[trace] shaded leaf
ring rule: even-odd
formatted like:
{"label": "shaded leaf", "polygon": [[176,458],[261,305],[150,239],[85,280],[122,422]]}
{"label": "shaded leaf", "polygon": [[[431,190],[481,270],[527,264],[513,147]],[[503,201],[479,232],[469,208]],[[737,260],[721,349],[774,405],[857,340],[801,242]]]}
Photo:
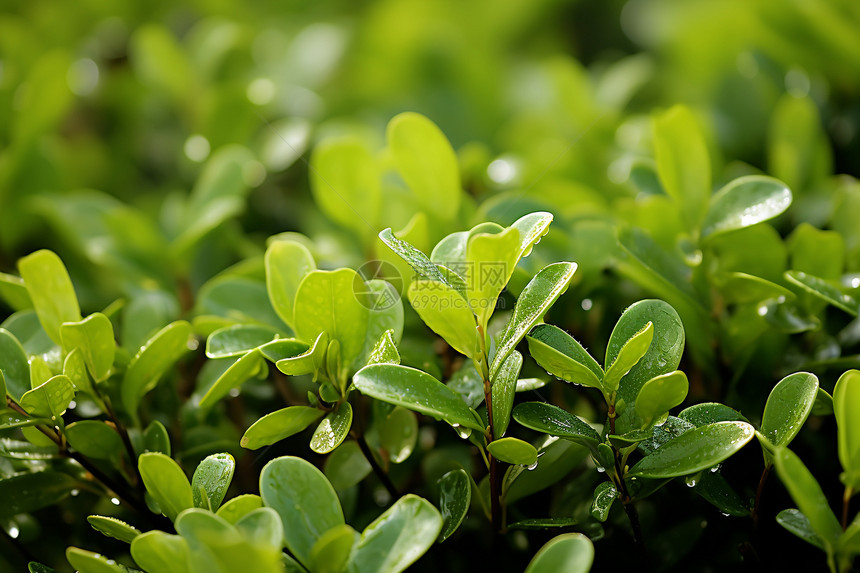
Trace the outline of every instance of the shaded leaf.
{"label": "shaded leaf", "polygon": [[613,483],[608,481],[603,481],[594,489],[593,499],[591,509],[591,515],[600,522],[605,522],[609,515],[612,505],[619,496],[617,489]]}
{"label": "shaded leaf", "polygon": [[523,426],[534,430],[580,442],[594,448],[601,440],[600,435],[589,425],[581,419],[554,405],[541,402],[527,402],[518,405],[513,412],[514,419]]}
{"label": "shaded leaf", "polygon": [[471,479],[464,469],[459,469],[448,472],[439,479],[438,483],[440,494],[440,500],[439,505],[443,519],[443,526],[439,538],[440,544],[456,532],[467,515],[471,502]]}
{"label": "shaded leaf", "polygon": [[163,514],[173,521],[181,511],[193,507],[193,501],[191,485],[179,465],[171,458],[161,453],[154,452],[141,454],[138,459],[138,465],[140,473],[147,491],[155,500],[161,509]]}
{"label": "shaded leaf", "polygon": [[594,557],[594,550],[591,541],[584,535],[580,533],[569,533],[555,537],[545,544],[537,553],[526,568],[525,573],[556,573],[562,571],[566,573],[586,573],[590,570]]}

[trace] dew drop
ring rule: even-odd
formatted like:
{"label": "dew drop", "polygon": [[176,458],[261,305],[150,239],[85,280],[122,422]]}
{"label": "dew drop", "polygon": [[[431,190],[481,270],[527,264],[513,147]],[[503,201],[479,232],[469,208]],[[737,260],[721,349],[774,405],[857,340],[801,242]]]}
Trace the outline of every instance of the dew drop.
{"label": "dew drop", "polygon": [[120,505],[120,501],[118,498],[114,497],[113,496],[110,500],[112,504],[117,505],[117,506]]}
{"label": "dew drop", "polygon": [[14,539],[18,538],[20,531],[17,527],[13,525],[9,528],[8,533],[10,537]]}
{"label": "dew drop", "polygon": [[531,471],[537,468],[538,464],[538,461],[535,461],[535,462],[527,467],[527,470]]}
{"label": "dew drop", "polygon": [[75,497],[79,495],[80,491],[77,489],[73,489],[70,491],[70,495],[73,497]]}

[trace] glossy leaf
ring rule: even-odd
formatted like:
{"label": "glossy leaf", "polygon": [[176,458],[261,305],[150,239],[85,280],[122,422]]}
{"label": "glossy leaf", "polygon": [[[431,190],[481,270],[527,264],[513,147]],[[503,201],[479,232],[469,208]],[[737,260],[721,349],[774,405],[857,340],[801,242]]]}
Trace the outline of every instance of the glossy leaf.
{"label": "glossy leaf", "polygon": [[775,451],[774,460],[778,475],[801,512],[807,519],[811,528],[823,543],[828,553],[832,553],[842,533],[842,529],[836,517],[831,510],[827,499],[818,483],[803,463],[795,454],[785,447],[780,447]]}
{"label": "glossy leaf", "polygon": [[0,328],[0,368],[5,378],[7,391],[14,400],[19,401],[25,392],[31,389],[29,377],[29,366],[27,356],[22,346],[15,336],[7,330]]}
{"label": "glossy leaf", "polygon": [[826,550],[824,544],[812,528],[808,518],[799,510],[794,508],[789,508],[779,512],[776,517],[776,521],[784,528],[801,539],[822,550]]}
{"label": "glossy leaf", "polygon": [[523,290],[518,299],[510,320],[504,332],[500,338],[490,371],[492,381],[507,357],[536,323],[540,321],[548,310],[567,288],[577,268],[576,263],[555,263],[545,267],[535,275]]}
{"label": "glossy leaf", "polygon": [[311,563],[310,570],[316,573],[341,573],[346,570],[347,566],[355,545],[360,541],[360,534],[350,526],[345,524],[333,528],[323,534],[314,545],[311,551]]}
{"label": "glossy leaf", "polygon": [[185,321],[176,321],[165,327],[151,338],[147,342],[134,357],[130,363],[123,379],[121,390],[123,406],[129,414],[136,417],[138,404],[143,396],[154,387],[170,368],[183,356],[196,346],[191,325]]}
{"label": "glossy leaf", "polygon": [[643,427],[650,425],[653,421],[666,413],[672,408],[681,404],[687,396],[689,385],[686,375],[681,371],[676,371],[652,378],[643,385],[636,399],[635,406],[636,415],[643,420]]}
{"label": "glossy leaf", "polygon": [[416,273],[423,278],[442,283],[448,286],[452,286],[434,263],[423,253],[407,242],[399,239],[395,237],[391,229],[388,228],[379,233],[379,238],[394,252],[409,264]]}
{"label": "glossy leaf", "polygon": [[590,570],[594,557],[594,548],[589,538],[580,533],[569,533],[560,535],[552,539],[543,546],[532,559],[526,569],[524,573],[556,573],[562,571],[566,573],[586,573]]}
{"label": "glossy leaf", "polygon": [[82,352],[76,348],[67,354],[63,364],[63,374],[69,378],[77,391],[86,392],[98,402],[102,401],[99,394],[94,388]]}
{"label": "glossy leaf", "polygon": [[140,530],[117,518],[107,516],[91,515],[86,518],[92,527],[104,535],[110,537],[117,539],[126,543],[131,543],[137,536],[141,534]]}
{"label": "glossy leaf", "polygon": [[538,453],[536,448],[527,442],[513,437],[505,437],[490,442],[487,447],[488,452],[501,461],[512,464],[530,466],[534,464],[537,460]]}
{"label": "glossy leaf", "polygon": [[345,401],[339,405],[337,409],[326,415],[315,431],[311,439],[310,446],[313,451],[320,454],[329,453],[339,446],[347,436],[352,425],[353,414],[351,404]]}
{"label": "glossy leaf", "polygon": [[748,227],[776,217],[785,211],[792,203],[792,193],[785,184],[774,178],[756,175],[750,175],[733,180],[718,191],[712,196],[706,217],[702,225],[701,233],[703,238]]}
{"label": "glossy leaf", "polygon": [[533,430],[583,443],[594,448],[601,440],[600,435],[589,425],[581,419],[554,405],[541,402],[527,402],[518,405],[513,412],[514,419],[522,425]]}
{"label": "glossy leaf", "polygon": [[51,369],[46,362],[41,356],[36,355],[30,358],[30,384],[32,389],[34,389],[48,381],[53,375]]}
{"label": "glossy leaf", "polygon": [[600,389],[603,376],[603,370],[600,366],[582,346],[571,336],[557,327],[552,325],[541,324],[535,327],[527,337],[530,353],[537,363],[550,374],[567,381]]}
{"label": "glossy leaf", "polygon": [[200,400],[199,407],[203,410],[209,409],[220,400],[229,394],[231,390],[239,387],[253,377],[261,377],[268,373],[268,367],[260,350],[254,349],[237,360],[216,380]]}
{"label": "glossy leaf", "polygon": [[161,453],[144,453],[138,457],[138,465],[140,473],[147,491],[156,501],[161,509],[163,514],[173,521],[180,512],[194,506],[191,486],[184,472],[174,460]]}
{"label": "glossy leaf", "polygon": [[278,512],[282,522],[286,547],[299,561],[308,566],[312,548],[316,542],[324,533],[333,528],[344,524],[344,518],[340,503],[334,489],[322,473],[307,461],[293,457],[280,457],[271,461],[263,468],[260,479],[260,491],[264,504]]}
{"label": "glossy leaf", "polygon": [[40,472],[30,473],[23,473],[0,480],[0,497],[4,502],[0,507],[0,516],[10,518],[15,515],[32,512],[58,503],[67,497],[72,489],[77,486],[77,481],[67,474],[51,470],[45,470]]}
{"label": "glossy leaf", "polygon": [[818,393],[819,386],[817,377],[811,373],[801,372],[784,377],[773,389],[766,402],[761,425],[761,432],[773,447],[787,446],[797,434],[810,414]]}
{"label": "glossy leaf", "polygon": [[594,489],[593,499],[591,509],[591,515],[600,522],[606,522],[613,504],[619,496],[617,489],[613,483],[608,481],[603,481]]}
{"label": "glossy leaf", "polygon": [[442,528],[443,519],[438,510],[426,500],[411,494],[402,497],[364,530],[354,552],[348,571],[359,573],[369,572],[388,573],[398,573],[404,570],[426,552],[436,540]]}
{"label": "glossy leaf", "polygon": [[374,420],[374,426],[378,433],[380,448],[391,462],[396,464],[406,461],[416,447],[419,435],[418,421],[415,413],[405,408],[398,406],[387,413],[383,419]]}
{"label": "glossy leaf", "polygon": [[607,361],[607,368],[601,386],[605,394],[610,395],[617,392],[620,381],[644,356],[651,344],[654,334],[653,323],[648,322],[643,329],[636,333],[623,344],[611,364]]}
{"label": "glossy leaf", "polygon": [[68,351],[78,349],[82,354],[90,374],[96,382],[104,381],[109,376],[114,360],[116,345],[112,323],[106,316],[100,313],[94,313],[82,321],[78,322],[67,322],[60,325],[59,332],[63,347]]}
{"label": "glossy leaf", "polygon": [[376,344],[386,332],[390,332],[392,341],[396,344],[402,337],[404,322],[404,310],[400,294],[392,284],[381,279],[372,279],[359,283],[356,287],[356,295],[361,303],[369,309],[365,331],[362,351],[352,363],[347,365],[351,373],[367,364]]}
{"label": "glossy leaf", "polygon": [[171,446],[169,433],[163,424],[157,420],[152,420],[143,433],[143,443],[144,451],[159,452],[169,456],[171,453]]}
{"label": "glossy leaf", "polygon": [[249,494],[243,494],[230,499],[218,508],[216,514],[229,523],[234,524],[246,515],[261,507],[263,502],[260,496]]}
{"label": "glossy leaf", "polygon": [[222,328],[209,335],[206,342],[206,356],[213,359],[242,356],[251,350],[268,343],[278,338],[277,332],[273,329],[263,326],[242,324],[238,324]]}
{"label": "glossy leaf", "polygon": [[367,360],[367,364],[379,364],[383,363],[394,364],[400,364],[401,358],[394,339],[394,329],[389,329],[384,332],[377,341],[371,351]]}
{"label": "glossy leaf", "polygon": [[750,514],[750,510],[741,497],[731,486],[720,472],[709,471],[702,473],[701,477],[693,488],[695,492],[720,510],[722,513],[738,517],[745,517]]}
{"label": "glossy leaf", "polygon": [[214,512],[219,508],[230,485],[235,468],[235,460],[230,454],[222,453],[208,456],[198,465],[193,475],[191,484],[194,507],[202,508]]}
{"label": "glossy leaf", "polygon": [[294,339],[277,339],[257,347],[264,358],[269,361],[275,363],[287,359],[299,356],[309,349],[309,345],[304,342]]}
{"label": "glossy leaf", "polygon": [[523,361],[522,355],[516,351],[512,351],[500,368],[492,384],[491,396],[493,419],[493,437],[497,439],[503,436],[509,424],[515,395],[517,382]]}
{"label": "glossy leaf", "polygon": [[66,551],[66,557],[69,562],[76,570],[83,571],[87,573],[127,573],[134,570],[129,569],[113,560],[100,554],[73,547],[68,547]]}
{"label": "glossy leaf", "polygon": [[55,343],[60,344],[60,324],[67,322],[81,322],[80,308],[72,283],[65,266],[56,254],[47,250],[40,250],[19,260],[18,267],[41,324],[47,334]]}
{"label": "glossy leaf", "polygon": [[304,430],[313,423],[323,417],[324,412],[316,408],[304,406],[291,406],[268,414],[259,419],[247,429],[241,440],[240,445],[245,448],[255,450],[261,447],[270,445]]}
{"label": "glossy leaf", "polygon": [[404,366],[388,364],[369,365],[356,373],[353,379],[354,386],[364,394],[380,400],[444,420],[449,423],[481,431],[484,431],[471,410],[458,394],[425,372]]}
{"label": "glossy leaf", "polygon": [[723,421],[737,421],[750,422],[744,416],[735,410],[729,407],[719,403],[701,403],[689,407],[683,410],[678,414],[678,418],[686,421],[697,427]]}
{"label": "glossy leaf", "polygon": [[265,256],[266,286],[273,307],[281,319],[288,325],[293,326],[295,296],[301,282],[308,273],[316,269],[316,265],[312,255],[304,246],[297,242],[291,241],[273,241],[267,249]]}
{"label": "glossy leaf", "polygon": [[329,343],[329,335],[325,332],[321,332],[314,341],[311,347],[302,353],[288,358],[284,358],[277,361],[276,365],[279,370],[285,374],[290,375],[301,375],[313,373],[322,367],[324,361],[325,353]]}
{"label": "glossy leaf", "polygon": [[439,538],[440,544],[456,532],[467,515],[471,502],[471,481],[469,476],[463,468],[449,472],[442,476],[438,482],[440,497],[439,507],[443,518],[443,526]]}
{"label": "glossy leaf", "polygon": [[88,458],[113,460],[118,463],[124,449],[122,439],[117,431],[104,422],[93,420],[81,420],[68,425],[65,429],[65,434],[70,446]]}
{"label": "glossy leaf", "polygon": [[51,378],[39,386],[25,393],[20,400],[20,406],[32,416],[48,418],[57,421],[66,410],[75,395],[74,387],[70,380],[64,375],[59,375]]}
{"label": "glossy leaf", "polygon": [[836,419],[838,436],[838,455],[843,468],[847,475],[852,481],[851,486],[856,488],[860,487],[860,447],[860,370],[849,370],[838,379],[833,394],[833,406]]}
{"label": "glossy leaf", "polygon": [[512,466],[506,475],[506,483],[504,487],[504,498],[508,504],[543,490],[568,476],[571,471],[582,464],[588,455],[588,451],[585,447],[570,441],[551,436],[547,436],[535,444],[538,450],[538,459],[537,466],[530,471],[526,466]]}
{"label": "glossy leaf", "polygon": [[824,279],[799,271],[790,270],[785,272],[785,278],[791,283],[798,286],[804,291],[856,317],[860,308],[860,302],[852,296],[844,293],[837,287]]}
{"label": "glossy leaf", "polygon": [[410,303],[427,326],[441,337],[457,351],[469,357],[475,357],[478,352],[478,339],[475,316],[466,300],[453,288],[436,281],[426,280],[415,280],[410,285],[407,293]]}
{"label": "glossy leaf", "polygon": [[658,448],[651,454],[645,457],[632,467],[627,475],[632,477],[665,478],[684,476],[709,468],[725,460],[739,450],[753,438],[755,430],[752,426],[743,422],[717,422],[688,431]]}
{"label": "glossy leaf", "polygon": [[136,537],[131,544],[131,554],[137,564],[147,571],[157,571],[165,573],[191,573],[189,566],[190,551],[187,543],[182,537],[155,530],[144,533]]}

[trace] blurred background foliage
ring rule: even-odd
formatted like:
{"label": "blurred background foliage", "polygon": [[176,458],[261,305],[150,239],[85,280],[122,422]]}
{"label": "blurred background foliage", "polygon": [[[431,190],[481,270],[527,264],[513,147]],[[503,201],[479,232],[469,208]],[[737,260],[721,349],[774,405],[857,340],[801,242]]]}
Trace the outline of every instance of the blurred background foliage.
{"label": "blurred background foliage", "polygon": [[[738,176],[765,172],[786,182],[795,194],[791,209],[774,222],[711,244],[725,270],[743,270],[775,281],[786,269],[818,264],[782,240],[803,222],[814,229],[796,232],[795,244],[818,244],[817,228],[837,231],[823,263],[806,271],[854,286],[860,270],[860,132],[860,4],[852,0],[750,0],[746,2],[657,0],[458,2],[451,0],[237,2],[233,0],[78,2],[3,0],[0,16],[0,271],[14,273],[17,259],[41,246],[56,250],[68,266],[84,310],[101,310],[120,297],[127,299],[122,345],[132,351],[154,330],[182,316],[217,314],[231,297],[212,277],[260,277],[267,236],[296,231],[313,238],[313,252],[322,267],[353,266],[381,254],[374,238],[378,230],[428,227],[409,239],[426,250],[445,234],[487,219],[506,225],[530,210],[549,210],[557,217],[553,229],[527,266],[533,270],[552,260],[575,260],[580,266],[569,305],[555,320],[598,348],[624,306],[654,291],[621,265],[622,281],[604,271],[626,257],[617,246],[616,227],[627,224],[647,230],[656,245],[695,266],[702,257],[657,177],[652,140],[651,115],[679,103],[688,105],[705,140],[714,190]],[[679,307],[695,354],[692,400],[719,399],[746,412],[760,412],[769,388],[782,374],[818,361],[855,368],[859,337],[846,318],[809,304],[807,310],[831,318],[825,331],[799,337],[784,329],[750,345],[752,319],[707,298],[704,314]],[[463,193],[456,217],[415,222],[416,202],[399,192],[403,183],[386,171],[385,124],[402,111],[420,112],[441,127],[457,154]],[[385,199],[370,230],[346,223],[314,196],[311,152],[323,141],[346,136],[379,164]],[[682,521],[665,543],[698,536]],[[835,462],[816,454],[812,438],[804,454],[835,472]],[[422,366],[428,350],[405,348],[404,358]],[[839,373],[824,365],[821,386],[830,389]],[[742,245],[754,245],[761,255],[744,258]],[[575,504],[569,490],[559,506]]]}

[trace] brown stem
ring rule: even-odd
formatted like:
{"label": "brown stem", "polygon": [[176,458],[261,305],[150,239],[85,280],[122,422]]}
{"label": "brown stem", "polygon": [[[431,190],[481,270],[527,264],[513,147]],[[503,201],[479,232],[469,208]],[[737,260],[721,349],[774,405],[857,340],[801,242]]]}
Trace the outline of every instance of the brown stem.
{"label": "brown stem", "polygon": [[756,490],[754,504],[751,515],[753,521],[754,527],[758,527],[758,524],[761,501],[765,484],[768,478],[772,467],[770,464],[766,464],[763,471]]}
{"label": "brown stem", "polygon": [[137,462],[137,455],[133,447],[126,427],[117,417],[112,407],[109,399],[105,399],[104,402],[106,413],[110,418],[120,436],[130,463],[133,468],[134,485],[142,486],[142,481]]}
{"label": "brown stem", "polygon": [[[632,529],[633,536],[635,544],[641,554],[646,571],[648,568],[648,558],[641,527],[638,512],[635,507],[633,498],[630,495],[624,480],[623,464],[620,453],[617,449],[613,448],[617,481],[617,485],[621,495],[621,500]],[[609,419],[614,422],[614,416]]]}
{"label": "brown stem", "polygon": [[850,500],[854,492],[852,487],[847,486],[844,491],[843,498],[842,519],[841,524],[844,531],[848,525],[849,512],[850,504]]}
{"label": "brown stem", "polygon": [[399,499],[400,495],[389,476],[378,463],[363,435],[353,435],[360,448],[365,458],[366,458],[375,474],[386,489],[391,497],[393,501]]}

